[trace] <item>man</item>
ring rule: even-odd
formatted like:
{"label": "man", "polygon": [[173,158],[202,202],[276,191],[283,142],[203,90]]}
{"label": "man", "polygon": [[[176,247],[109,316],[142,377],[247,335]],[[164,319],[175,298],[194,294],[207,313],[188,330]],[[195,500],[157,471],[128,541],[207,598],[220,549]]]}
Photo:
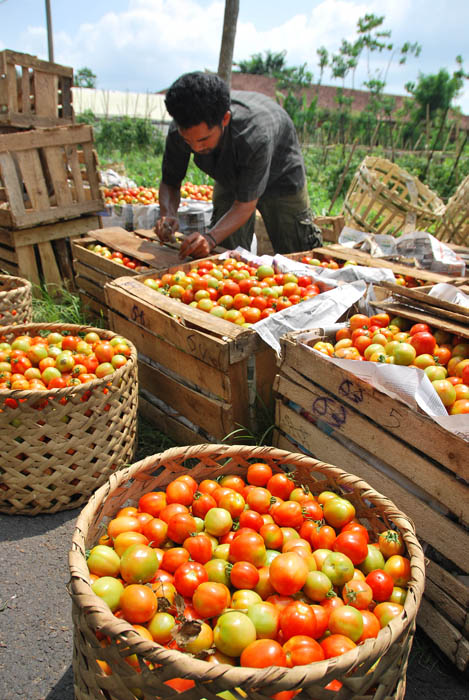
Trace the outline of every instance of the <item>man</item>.
{"label": "man", "polygon": [[182,75],[168,90],[165,100],[167,110],[173,118],[166,141],[159,194],[160,216],[154,230],[162,241],[168,240],[178,227],[177,212],[180,200],[180,186],[185,177],[191,154],[197,166],[214,179],[213,214],[210,229],[205,234],[193,233],[186,237],[181,247],[180,257],[206,257],[218,243],[229,249],[239,246],[250,249],[253,234],[256,208],[260,211],[275,252],[286,253],[307,250],[322,244],[320,230],[313,224],[306,184],[304,163],[294,125],[286,112],[274,101],[258,93],[234,91],[230,94],[226,83],[214,74],[195,72]]}

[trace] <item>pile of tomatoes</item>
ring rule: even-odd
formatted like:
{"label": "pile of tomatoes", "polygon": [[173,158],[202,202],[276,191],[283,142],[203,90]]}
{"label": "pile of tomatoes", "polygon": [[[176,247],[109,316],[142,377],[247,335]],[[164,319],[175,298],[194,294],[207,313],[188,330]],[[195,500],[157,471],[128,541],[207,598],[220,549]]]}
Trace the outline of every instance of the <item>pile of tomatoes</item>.
{"label": "pile of tomatoes", "polygon": [[[301,258],[301,262],[307,264],[328,269],[340,269],[344,267],[358,265],[357,261],[349,260],[342,262],[326,256],[317,257],[313,257],[309,255],[306,255]],[[420,280],[410,275],[394,274],[397,285],[403,286],[410,288],[421,286],[426,284],[425,280]]]}
{"label": "pile of tomatoes", "polygon": [[[106,204],[111,205],[122,205],[126,204],[143,205],[158,204],[159,200],[158,188],[141,186],[133,187],[122,187],[117,185],[110,188],[103,188],[103,194]],[[213,191],[213,186],[208,184],[204,185],[197,185],[187,181],[181,185],[181,198],[207,202],[212,201]]]}
{"label": "pile of tomatoes", "polygon": [[292,273],[277,273],[271,265],[257,265],[233,258],[228,258],[219,262],[208,260],[201,261],[187,272],[180,270],[173,273],[165,273],[159,278],[146,278],[144,284],[159,292],[186,304],[242,326],[248,326],[275,313],[319,294],[320,289],[311,276],[306,275],[298,276]]}
{"label": "pile of tomatoes", "polygon": [[[245,479],[229,473],[215,480],[207,478],[198,483],[187,473],[172,480],[164,490],[142,494],[136,506],[122,508],[108,524],[107,531],[90,551],[87,561],[93,592],[104,600],[115,615],[128,621],[142,636],[168,648],[186,652],[211,662],[260,668],[270,666],[294,667],[341,655],[376,635],[390,620],[402,614],[411,568],[400,532],[388,528],[375,538],[357,518],[354,505],[342,495],[325,489],[316,496],[306,487],[298,486],[287,472],[273,472],[268,463],[256,462],[248,466]],[[167,682],[180,689],[192,686],[194,681],[179,679]],[[100,665],[106,674],[113,671],[103,660]],[[277,696],[283,700],[293,697],[297,691]],[[138,661],[132,656],[127,662],[139,669]],[[102,647],[111,641],[100,635]],[[327,687],[339,689],[339,680]]]}
{"label": "pile of tomatoes", "polygon": [[[82,336],[52,331],[46,335],[31,336],[26,334],[17,336],[12,342],[0,342],[0,389],[43,391],[81,385],[112,374],[126,363],[131,354],[131,347],[123,337],[116,336],[110,340],[102,340],[96,331],[91,331]],[[4,406],[10,408],[18,408],[18,400],[8,396],[3,402]]]}
{"label": "pile of tomatoes", "polygon": [[318,341],[312,346],[315,350],[332,357],[355,360],[363,360],[419,368],[425,372],[450,415],[465,414],[469,413],[469,338],[463,338],[440,329],[433,329],[426,323],[412,323],[406,319],[399,317],[392,318],[386,313],[379,313],[370,317],[360,314],[351,315],[347,326],[338,330],[335,335],[335,342]]}
{"label": "pile of tomatoes", "polygon": [[143,264],[138,260],[130,256],[125,256],[121,251],[111,250],[108,246],[98,243],[90,243],[85,247],[89,250],[102,256],[112,261],[117,264],[122,265],[132,270],[141,271],[148,269],[146,265]]}

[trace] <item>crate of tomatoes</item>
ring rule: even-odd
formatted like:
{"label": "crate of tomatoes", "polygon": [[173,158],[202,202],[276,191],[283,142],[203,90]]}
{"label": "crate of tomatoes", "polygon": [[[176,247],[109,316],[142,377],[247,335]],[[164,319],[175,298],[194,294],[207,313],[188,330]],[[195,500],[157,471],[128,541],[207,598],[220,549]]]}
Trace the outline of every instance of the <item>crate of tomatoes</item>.
{"label": "crate of tomatoes", "polygon": [[321,698],[336,695],[354,700],[404,699],[406,665],[413,638],[415,619],[424,587],[424,558],[411,521],[387,498],[354,475],[308,456],[271,447],[204,445],[174,448],[147,458],[114,475],[93,496],[78,517],[69,558],[74,629],[74,679],[76,700],[105,697],[156,700],[181,692],[188,698]]}
{"label": "crate of tomatoes", "polygon": [[110,331],[83,326],[63,324],[24,324],[2,328],[0,334],[0,430],[2,446],[0,450],[0,513],[32,515],[75,508],[86,501],[94,490],[104,482],[111,473],[120,469],[134,457],[137,403],[137,374],[136,351],[132,343]]}
{"label": "crate of tomatoes", "polygon": [[276,394],[276,444],[306,450],[317,458],[346,463],[352,471],[368,481],[373,487],[382,489],[413,518],[419,538],[425,543],[430,581],[420,617],[423,628],[461,671],[469,667],[469,638],[464,620],[469,596],[467,577],[469,570],[469,474],[467,457],[469,437],[467,418],[469,410],[469,329],[440,318],[415,319],[393,316],[379,310],[371,318],[355,313],[338,329],[319,329],[285,335],[281,340],[282,358],[274,386]]}

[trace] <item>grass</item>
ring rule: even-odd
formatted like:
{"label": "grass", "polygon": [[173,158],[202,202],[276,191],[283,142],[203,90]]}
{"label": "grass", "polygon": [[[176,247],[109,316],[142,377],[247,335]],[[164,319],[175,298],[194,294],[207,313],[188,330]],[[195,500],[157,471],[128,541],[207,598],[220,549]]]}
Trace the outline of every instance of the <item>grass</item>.
{"label": "grass", "polygon": [[104,327],[103,322],[95,321],[91,322],[90,317],[82,307],[80,299],[77,295],[64,288],[60,290],[49,288],[45,286],[34,288],[33,307],[33,321],[36,323],[55,323],[85,325],[94,325],[100,327]]}

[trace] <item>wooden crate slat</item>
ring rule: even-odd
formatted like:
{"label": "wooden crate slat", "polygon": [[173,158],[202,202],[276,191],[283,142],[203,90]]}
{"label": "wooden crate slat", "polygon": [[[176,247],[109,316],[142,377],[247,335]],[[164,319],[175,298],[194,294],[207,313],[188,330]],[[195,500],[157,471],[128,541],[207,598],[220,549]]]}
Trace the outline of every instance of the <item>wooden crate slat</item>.
{"label": "wooden crate slat", "polygon": [[22,102],[22,112],[27,115],[31,113],[31,78],[28,67],[22,67],[21,74],[21,80]]}
{"label": "wooden crate slat", "polygon": [[77,277],[84,278],[93,283],[97,287],[101,288],[104,297],[104,283],[113,279],[112,277],[106,275],[101,271],[84,264],[79,260],[75,259],[73,262],[75,273]]}
{"label": "wooden crate slat", "polygon": [[43,60],[31,55],[10,50],[4,50],[0,55],[2,55],[3,65],[18,65],[28,67],[55,74],[59,74],[73,79],[73,68],[67,67],[56,63]]}
{"label": "wooden crate slat", "polygon": [[283,366],[282,375],[277,375],[274,386],[275,391],[297,404],[307,412],[311,412],[313,404],[320,406],[320,414],[324,412],[322,420],[330,426],[331,433],[340,435],[356,443],[357,437],[362,435],[367,452],[376,457],[388,466],[395,474],[396,479],[406,480],[409,475],[416,486],[422,490],[421,497],[429,501],[437,501],[457,516],[464,525],[469,526],[469,517],[468,488],[461,482],[456,481],[453,475],[445,472],[400,439],[384,431],[379,425],[375,425],[358,411],[348,409],[345,417],[342,404],[320,386],[308,382],[307,386],[302,385],[301,376],[293,368]]}
{"label": "wooden crate slat", "polygon": [[61,94],[60,98],[61,105],[61,109],[62,113],[61,115],[62,119],[73,121],[72,94],[72,87],[73,81],[72,76],[68,77],[64,75],[59,75],[59,87]]}
{"label": "wooden crate slat", "polygon": [[[0,153],[0,172],[3,184],[5,188],[9,202],[10,207],[13,211],[17,211],[20,215],[24,215],[25,209],[22,189],[19,182],[15,162],[11,153]],[[0,208],[0,221],[4,220],[6,226],[8,226],[11,217],[9,211]]]}
{"label": "wooden crate slat", "polygon": [[33,148],[45,148],[59,144],[64,146],[74,144],[80,144],[92,141],[92,128],[87,125],[74,124],[60,127],[39,129],[25,132],[16,132],[9,134],[4,134],[0,135],[0,152],[27,150]]}
{"label": "wooden crate slat", "polygon": [[40,284],[40,278],[34,248],[31,244],[30,246],[24,246],[17,249],[18,263],[19,268],[23,277],[25,277],[33,284],[39,286]]}
{"label": "wooden crate slat", "polygon": [[176,419],[163,411],[149,400],[145,391],[142,391],[139,396],[139,412],[161,432],[170,437],[176,444],[183,445],[195,445],[206,441],[206,438],[200,433],[193,430]]}
{"label": "wooden crate slat", "polygon": [[[209,372],[206,364],[196,358],[168,343],[150,331],[136,324],[112,310],[109,310],[109,317],[112,321],[114,331],[132,341],[136,346],[141,354],[156,360],[160,357],[166,368],[180,376],[182,380],[199,387],[203,386],[205,391],[222,400],[229,402],[242,393],[246,400],[247,397],[239,390],[238,377],[230,376],[225,372],[212,368]],[[142,387],[142,377],[139,383]]]}
{"label": "wooden crate slat", "polygon": [[6,70],[7,81],[8,91],[8,99],[9,103],[14,111],[18,111],[17,79],[16,70],[14,65],[8,63]]}
{"label": "wooden crate slat", "polygon": [[17,247],[21,247],[25,245],[29,245],[47,240],[55,240],[68,237],[72,238],[87,233],[90,229],[95,227],[99,220],[97,216],[83,216],[57,223],[48,224],[41,226],[9,232],[11,243]]}
{"label": "wooden crate slat", "polygon": [[185,418],[211,435],[222,440],[227,434],[233,430],[234,425],[231,407],[224,402],[206,397],[196,391],[189,388],[155,368],[139,360],[139,382],[144,386],[151,387],[152,394]]}
{"label": "wooden crate slat", "polygon": [[73,268],[73,264],[69,242],[66,238],[61,238],[51,241],[51,243],[60,270],[61,276],[67,280],[69,288],[75,291],[76,287],[74,280],[75,276]]}
{"label": "wooden crate slat", "polygon": [[107,305],[106,304],[104,292],[104,288],[91,281],[85,277],[83,277],[77,274],[75,279],[77,287],[80,291],[84,291],[91,296],[103,306]]}
{"label": "wooden crate slat", "polygon": [[84,190],[82,174],[80,167],[80,161],[78,153],[83,153],[79,152],[75,146],[67,146],[65,149],[65,155],[67,163],[70,168],[72,180],[75,188],[75,195],[78,201],[81,202],[86,201],[86,196]]}
{"label": "wooden crate slat", "polygon": [[305,446],[316,458],[339,466],[343,469],[363,479],[379,492],[384,494],[394,502],[408,517],[412,518],[416,526],[417,534],[465,571],[469,571],[469,535],[443,515],[439,514],[398,483],[366,461],[363,456],[363,451],[357,454],[346,446],[329,436],[279,400],[276,400],[276,425],[299,444]]}
{"label": "wooden crate slat", "polygon": [[456,578],[430,560],[426,559],[425,572],[426,570],[425,597],[433,603],[457,629],[461,631],[462,635],[469,640],[469,618],[468,607],[461,604],[456,598],[453,591],[446,592],[440,585],[440,576],[441,572],[450,577],[454,584],[457,594],[458,584],[465,589],[466,594],[463,598],[467,598],[468,589],[460,584]]}
{"label": "wooden crate slat", "polygon": [[97,166],[98,166],[96,154],[92,146],[91,141],[82,143],[82,150],[84,155],[88,178],[88,182],[91,190],[91,198],[96,199],[100,197],[99,185],[100,185]]}
{"label": "wooden crate slat", "polygon": [[73,203],[71,191],[69,185],[67,171],[63,159],[63,148],[59,146],[44,148],[44,153],[54,186],[54,192],[59,206],[67,206]]}
{"label": "wooden crate slat", "polygon": [[37,115],[52,118],[56,118],[58,114],[58,105],[57,101],[58,95],[58,80],[57,75],[37,69],[35,69],[33,78],[35,101],[35,110]]}
{"label": "wooden crate slat", "polygon": [[417,623],[431,639],[435,640],[439,647],[456,666],[460,671],[465,672],[469,664],[469,641],[463,637],[459,631],[423,596],[417,616]]}
{"label": "wooden crate slat", "polygon": [[[50,207],[50,202],[47,184],[44,175],[44,171],[40,159],[38,150],[25,150],[16,153],[17,162],[21,172],[21,176],[31,203],[31,207],[35,209],[46,209]],[[17,212],[12,202],[10,202],[10,208],[13,215],[19,217],[23,215],[21,207]],[[29,213],[29,206],[24,213],[27,217]]]}
{"label": "wooden crate slat", "polygon": [[13,248],[8,247],[4,245],[0,244],[0,258],[9,261],[13,263],[17,263],[17,254],[15,249]]}
{"label": "wooden crate slat", "polygon": [[[304,376],[314,382],[319,382],[327,391],[340,399],[345,405],[358,410],[372,420],[381,425],[383,429],[420,450],[424,443],[426,454],[469,483],[469,466],[467,458],[467,442],[443,428],[429,417],[412,410],[403,403],[375,389],[368,383],[353,375],[323,356],[285,338],[282,347],[282,357],[281,372],[283,365],[299,368]],[[317,340],[325,338],[318,331]]]}
{"label": "wooden crate slat", "polygon": [[37,244],[40,256],[45,283],[53,285],[61,286],[63,282],[63,277],[57,263],[50,240]]}

